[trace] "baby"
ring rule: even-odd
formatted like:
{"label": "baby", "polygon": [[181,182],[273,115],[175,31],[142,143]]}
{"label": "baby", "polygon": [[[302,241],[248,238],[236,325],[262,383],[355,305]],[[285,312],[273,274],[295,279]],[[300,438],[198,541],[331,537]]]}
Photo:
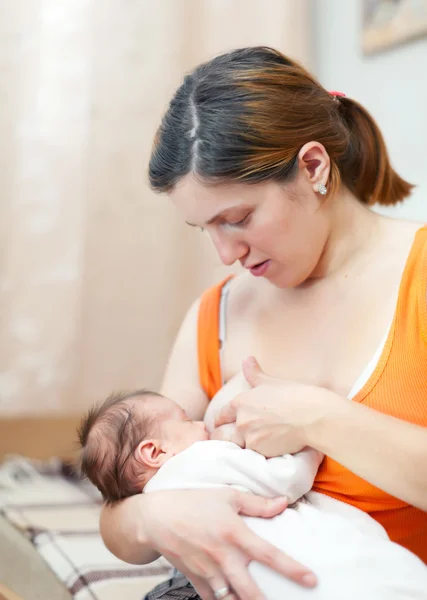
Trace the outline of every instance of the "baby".
{"label": "baby", "polygon": [[233,443],[211,440],[204,422],[190,420],[184,410],[173,401],[153,392],[143,390],[125,394],[113,395],[98,408],[92,409],[82,423],[79,434],[82,451],[81,470],[100,490],[106,502],[114,503],[130,495],[170,489],[187,489],[231,486],[237,489],[269,497],[287,496],[289,504],[297,504],[272,519],[242,517],[253,531],[314,571],[320,583],[313,589],[302,588],[263,565],[253,561],[249,566],[250,573],[268,600],[278,600],[284,598],[322,600],[392,600],[427,599],[427,567],[414,555],[402,547],[390,541],[384,529],[365,513],[351,506],[321,494],[310,491],[318,468],[323,456],[313,449],[306,449],[296,454],[267,459],[252,450],[244,449]]}

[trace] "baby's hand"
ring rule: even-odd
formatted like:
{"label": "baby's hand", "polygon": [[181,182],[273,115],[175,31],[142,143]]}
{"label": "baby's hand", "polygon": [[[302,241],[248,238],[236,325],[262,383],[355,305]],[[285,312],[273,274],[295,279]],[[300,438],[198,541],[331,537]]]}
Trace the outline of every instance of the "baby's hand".
{"label": "baby's hand", "polygon": [[229,441],[234,443],[238,445],[242,448],[246,447],[242,436],[240,436],[236,428],[235,423],[230,423],[217,427],[211,432],[210,437],[211,440]]}

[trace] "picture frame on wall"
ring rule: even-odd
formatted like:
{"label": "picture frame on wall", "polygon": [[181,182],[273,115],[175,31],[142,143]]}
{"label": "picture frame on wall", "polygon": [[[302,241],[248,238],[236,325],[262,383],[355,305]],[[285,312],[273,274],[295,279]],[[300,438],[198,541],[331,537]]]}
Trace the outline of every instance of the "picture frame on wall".
{"label": "picture frame on wall", "polygon": [[386,50],[411,40],[427,36],[427,0],[362,0],[363,12],[362,44],[363,52],[367,55]]}

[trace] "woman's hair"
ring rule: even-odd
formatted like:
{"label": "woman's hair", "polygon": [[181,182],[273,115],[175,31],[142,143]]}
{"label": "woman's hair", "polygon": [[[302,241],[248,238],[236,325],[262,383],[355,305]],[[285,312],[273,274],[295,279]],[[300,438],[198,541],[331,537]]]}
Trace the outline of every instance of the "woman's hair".
{"label": "woman's hair", "polygon": [[149,167],[149,177],[152,188],[160,192],[170,192],[183,176],[192,173],[206,183],[216,184],[229,182],[256,183],[268,180],[283,182],[291,181],[297,171],[297,156],[303,145],[313,140],[323,144],[331,159],[331,170],[328,185],[328,193],[335,193],[341,182],[361,201],[367,204],[377,203],[391,205],[408,196],[413,186],[401,178],[392,168],[382,134],[372,117],[358,102],[345,97],[336,97],[327,92],[312,75],[296,62],[270,47],[249,47],[223,54],[199,66],[186,77],[172,99],[156,135]]}

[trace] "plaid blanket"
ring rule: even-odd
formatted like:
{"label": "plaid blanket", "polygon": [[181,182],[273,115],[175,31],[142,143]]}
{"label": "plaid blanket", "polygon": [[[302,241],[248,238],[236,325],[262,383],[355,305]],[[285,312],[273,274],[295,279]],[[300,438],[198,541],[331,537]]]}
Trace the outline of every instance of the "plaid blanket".
{"label": "plaid blanket", "polygon": [[98,491],[86,482],[81,482],[72,467],[61,462],[38,463],[19,458],[11,458],[0,466],[0,513],[30,539],[35,548],[76,600],[140,600],[155,586],[171,577],[172,567],[163,557],[149,565],[137,566],[126,564],[115,557],[105,548],[99,533],[98,524],[101,501]]}

